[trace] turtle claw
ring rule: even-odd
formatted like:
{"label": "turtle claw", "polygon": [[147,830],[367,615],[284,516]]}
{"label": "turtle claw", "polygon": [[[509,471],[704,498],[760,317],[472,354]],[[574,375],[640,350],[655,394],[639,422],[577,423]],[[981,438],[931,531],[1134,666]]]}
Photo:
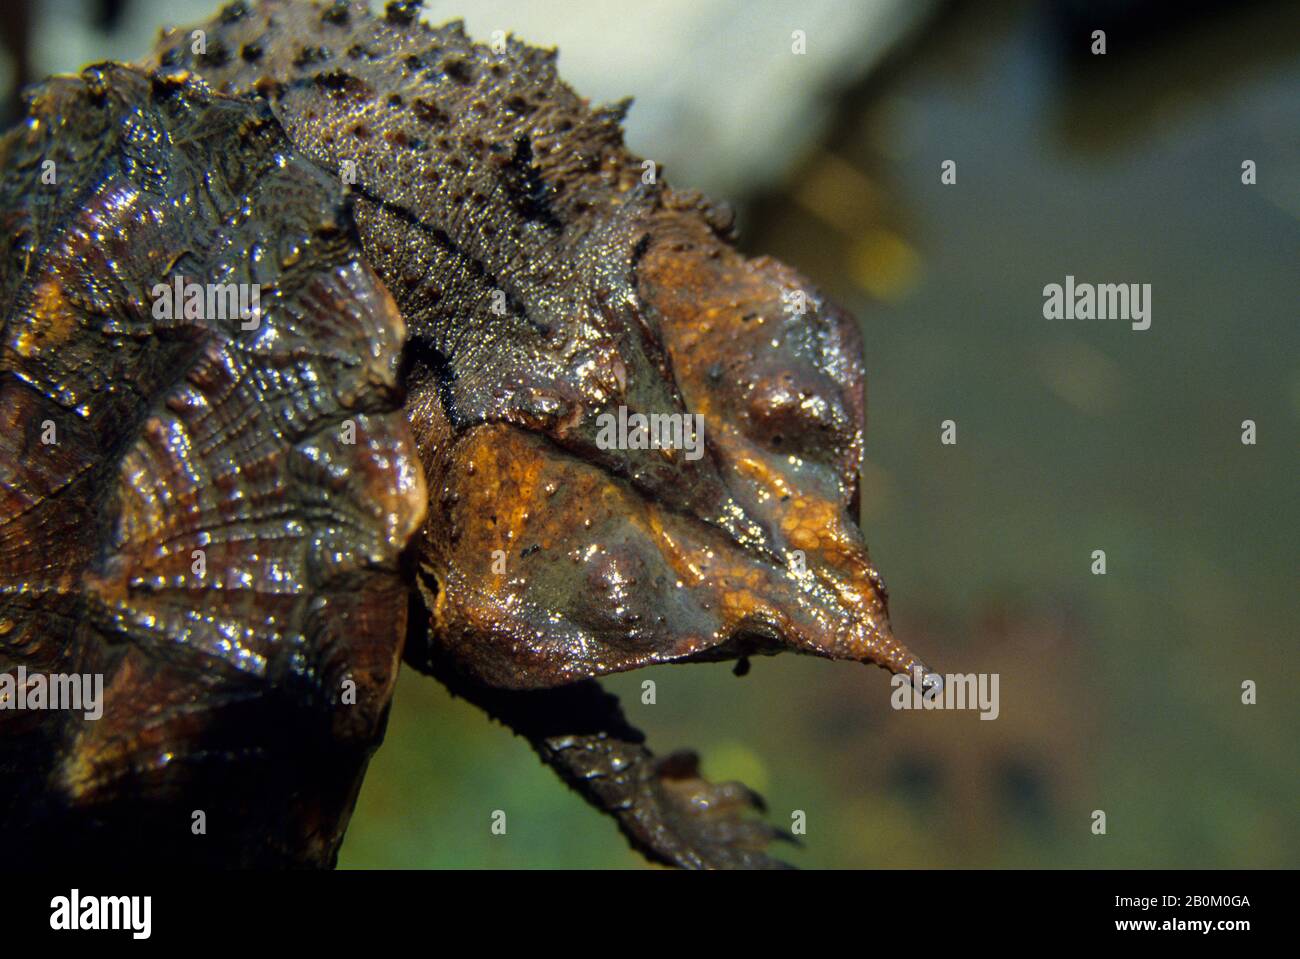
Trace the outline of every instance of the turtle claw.
{"label": "turtle claw", "polygon": [[763,869],[792,867],[767,855],[765,849],[774,839],[797,843],[794,837],[749,813],[766,811],[766,804],[758,793],[739,782],[710,783],[700,775],[698,755],[691,751],[679,751],[646,763],[635,803],[619,817],[621,826],[634,844],[653,859],[684,869]]}
{"label": "turtle claw", "polygon": [[798,841],[752,814],[766,810],[762,797],[739,782],[710,783],[700,775],[698,755],[688,749],[656,757],[644,744],[644,735],[626,720],[615,698],[592,680],[550,689],[520,691],[491,688],[464,674],[436,647],[421,650],[416,642],[407,648],[407,660],[419,670],[439,678],[453,693],[474,703],[529,742],[545,764],[594,807],[614,819],[632,847],[655,863],[690,869],[762,869],[791,867],[765,854],[765,847],[774,840]]}

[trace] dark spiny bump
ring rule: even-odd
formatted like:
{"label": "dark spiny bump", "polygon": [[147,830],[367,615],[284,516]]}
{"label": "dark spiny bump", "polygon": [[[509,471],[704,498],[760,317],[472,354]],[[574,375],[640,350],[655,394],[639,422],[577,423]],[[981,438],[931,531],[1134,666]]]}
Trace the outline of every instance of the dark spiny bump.
{"label": "dark spiny bump", "polygon": [[185,82],[176,75],[165,76],[154,73],[151,77],[151,90],[155,96],[165,98],[173,96],[185,86]]}
{"label": "dark spiny bump", "polygon": [[247,43],[241,49],[241,58],[247,62],[255,62],[261,59],[263,52],[261,46],[255,43]]}
{"label": "dark spiny bump", "polygon": [[186,54],[186,48],[183,46],[175,46],[165,51],[160,59],[160,65],[167,67],[172,67],[181,65],[184,61]]}
{"label": "dark spiny bump", "polygon": [[[522,215],[531,220],[538,220],[552,228],[560,229],[561,223],[549,207],[550,191],[534,162],[532,144],[529,137],[521,135],[515,138],[511,155],[503,172],[505,185],[515,201],[516,207]],[[498,145],[493,144],[494,152]]]}
{"label": "dark spiny bump", "polygon": [[101,69],[92,69],[83,74],[88,101],[97,106],[103,106],[107,101],[108,83]]}
{"label": "dark spiny bump", "polygon": [[314,78],[314,82],[318,85],[331,90],[345,90],[361,82],[346,71],[337,69],[317,74]]}
{"label": "dark spiny bump", "polygon": [[443,62],[443,71],[455,81],[464,84],[470,83],[473,78],[472,68],[467,60],[459,57],[452,57]]}
{"label": "dark spiny bump", "polygon": [[246,16],[249,12],[249,8],[245,0],[236,0],[221,9],[220,14],[220,19],[223,24],[231,24],[235,23]]}
{"label": "dark spiny bump", "polygon": [[336,93],[348,93],[356,95],[362,95],[369,91],[369,86],[362,80],[342,70],[333,70],[317,74],[314,78],[314,82],[321,87]]}
{"label": "dark spiny bump", "polygon": [[208,47],[206,51],[196,56],[196,61],[200,66],[221,67],[227,64],[231,59],[229,51],[224,43],[219,40],[214,40]]}
{"label": "dark spiny bump", "polygon": [[626,118],[633,103],[633,98],[627,97],[611,104],[605,104],[595,111],[596,115],[604,122],[614,125],[621,125]]}
{"label": "dark spiny bump", "polygon": [[506,109],[521,116],[526,116],[534,111],[534,106],[528,102],[526,98],[518,94],[511,94],[504,102]]}
{"label": "dark spiny bump", "polygon": [[418,98],[412,101],[411,109],[413,114],[421,121],[432,124],[446,122],[448,117],[433,101],[426,98]]}
{"label": "dark spiny bump", "polygon": [[401,26],[406,26],[412,23],[417,17],[422,6],[422,0],[392,0],[385,6],[385,19],[391,23]]}
{"label": "dark spiny bump", "polygon": [[348,3],[344,0],[337,0],[333,4],[324,11],[321,18],[323,22],[341,26],[347,24],[349,17]]}
{"label": "dark spiny bump", "polygon": [[645,232],[640,235],[634,246],[632,253],[632,263],[635,268],[649,248],[651,241],[651,233]]}
{"label": "dark spiny bump", "polygon": [[264,76],[255,81],[253,86],[256,93],[260,96],[267,99],[273,99],[279,95],[283,88],[279,82],[268,76]]}
{"label": "dark spiny bump", "polygon": [[295,67],[301,68],[330,59],[332,55],[328,48],[317,46],[311,47],[303,47],[293,62]]}

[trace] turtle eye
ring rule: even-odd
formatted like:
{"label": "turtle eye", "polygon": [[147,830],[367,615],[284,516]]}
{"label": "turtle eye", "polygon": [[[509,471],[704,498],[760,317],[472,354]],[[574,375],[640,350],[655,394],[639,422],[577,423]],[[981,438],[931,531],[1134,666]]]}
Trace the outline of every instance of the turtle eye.
{"label": "turtle eye", "polygon": [[833,402],[819,383],[811,382],[810,376],[800,380],[795,373],[786,372],[754,383],[747,397],[747,417],[751,437],[762,439],[763,443],[775,452],[799,455],[842,446],[852,439],[852,425],[843,409]]}

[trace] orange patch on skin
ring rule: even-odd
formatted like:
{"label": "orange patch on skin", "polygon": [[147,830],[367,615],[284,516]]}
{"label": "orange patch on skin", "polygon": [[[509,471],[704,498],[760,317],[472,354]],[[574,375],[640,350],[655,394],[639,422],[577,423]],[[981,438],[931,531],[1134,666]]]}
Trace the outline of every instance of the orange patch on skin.
{"label": "orange patch on skin", "polygon": [[76,317],[66,300],[58,280],[50,278],[39,283],[33,292],[33,311],[27,328],[17,337],[16,348],[21,357],[30,358],[43,349],[60,346],[70,338],[76,327]]}
{"label": "orange patch on skin", "polygon": [[791,487],[781,475],[773,470],[759,458],[743,455],[736,458],[733,464],[737,470],[765,489],[776,497],[791,496],[798,492]]}
{"label": "orange patch on skin", "polygon": [[692,557],[689,550],[678,543],[664,526],[657,510],[648,510],[648,528],[660,545],[663,556],[685,586],[695,586],[704,582],[705,576],[697,560]]}
{"label": "orange patch on skin", "polygon": [[[484,550],[484,562],[490,562],[493,550],[501,549],[509,555],[513,546],[520,542],[531,517],[530,510],[541,489],[546,461],[537,457],[512,456],[501,446],[499,434],[492,430],[481,430],[471,435],[463,448],[456,453],[463,466],[465,475],[474,477],[474,482],[464,487],[473,500],[461,507],[468,514],[483,519],[466,530],[464,535]],[[507,589],[509,577],[503,574],[476,578],[476,587],[491,595],[498,595]],[[438,613],[447,614],[443,593],[439,595]]]}
{"label": "orange patch on skin", "polygon": [[840,509],[835,505],[819,500],[812,500],[799,497],[791,503],[787,514],[781,520],[781,528],[791,543],[798,549],[821,551],[837,539],[836,531],[840,523]]}

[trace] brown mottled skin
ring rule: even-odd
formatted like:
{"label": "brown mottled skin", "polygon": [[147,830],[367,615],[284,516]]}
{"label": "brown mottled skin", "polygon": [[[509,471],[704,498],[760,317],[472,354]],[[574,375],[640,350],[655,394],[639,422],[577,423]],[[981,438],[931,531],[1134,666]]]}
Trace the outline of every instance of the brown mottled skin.
{"label": "brown mottled skin", "polygon": [[[434,29],[419,21],[417,3],[391,3],[377,16],[358,4],[267,0],[230,5],[204,26],[205,50],[192,53],[192,26],[164,34],[148,66],[173,83],[203,81],[217,93],[268,105],[295,153],[345,182],[363,256],[393,295],[409,336],[405,352],[406,413],[428,489],[427,518],[412,545],[413,602],[406,658],[520,733],[583,797],[615,817],[634,846],[656,861],[687,867],[770,867],[764,846],[778,832],[747,815],[758,798],[738,784],[707,784],[689,753],[655,758],[592,677],[654,663],[727,659],[787,650],[881,665],[897,673],[925,667],[890,634],[885,592],[855,522],[865,409],[861,349],[854,323],[795,272],[770,258],[745,259],[733,249],[728,212],[693,193],[672,190],[623,147],[620,122],[628,104],[593,110],[557,78],[554,55],[510,39],[500,52],[472,42],[457,23]],[[682,450],[601,449],[598,416],[628,412],[701,414],[705,455],[689,460]]]}

